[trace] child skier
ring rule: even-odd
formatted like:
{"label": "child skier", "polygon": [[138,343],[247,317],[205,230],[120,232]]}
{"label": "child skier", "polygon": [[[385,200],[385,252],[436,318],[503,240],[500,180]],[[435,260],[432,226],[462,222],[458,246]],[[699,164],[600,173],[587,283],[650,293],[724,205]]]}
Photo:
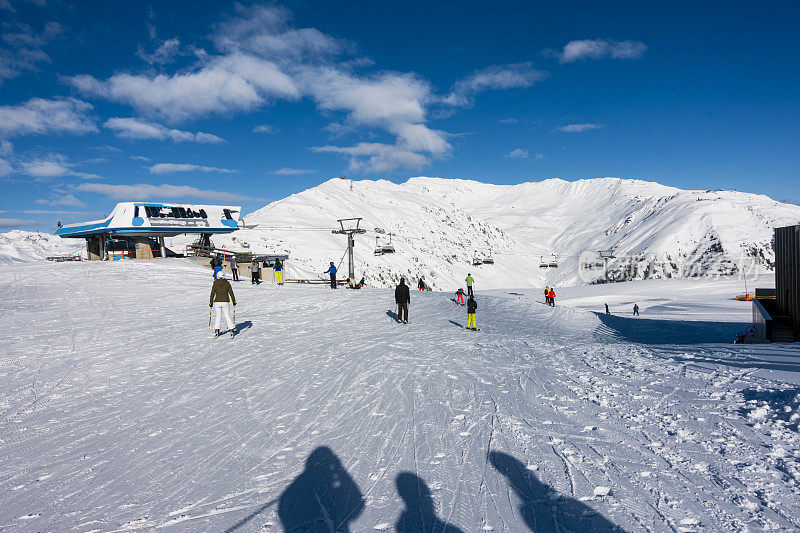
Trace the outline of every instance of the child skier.
{"label": "child skier", "polygon": [[465,293],[463,289],[464,288],[459,288],[456,292],[457,299],[457,303],[464,305],[464,299]]}
{"label": "child skier", "polygon": [[283,278],[282,273],[283,265],[280,259],[275,259],[274,265],[274,269],[276,281],[277,285],[283,285]]}
{"label": "child skier", "polygon": [[209,306],[216,310],[215,329],[215,336],[220,336],[220,329],[221,315],[224,315],[232,338],[235,334],[235,326],[230,316],[229,307],[230,301],[235,308],[236,300],[232,288],[227,278],[227,274],[221,271],[217,276],[212,285],[210,297]]}
{"label": "child skier", "polygon": [[468,314],[467,325],[466,329],[473,331],[477,331],[476,322],[476,317],[475,315],[477,307],[477,303],[475,300],[473,295],[469,295],[466,305]]}
{"label": "child skier", "polygon": [[633,307],[633,315],[635,316],[639,316],[639,308],[638,303],[635,303]]}
{"label": "child skier", "polygon": [[555,293],[552,287],[549,291],[548,294],[549,302],[550,306],[555,307]]}

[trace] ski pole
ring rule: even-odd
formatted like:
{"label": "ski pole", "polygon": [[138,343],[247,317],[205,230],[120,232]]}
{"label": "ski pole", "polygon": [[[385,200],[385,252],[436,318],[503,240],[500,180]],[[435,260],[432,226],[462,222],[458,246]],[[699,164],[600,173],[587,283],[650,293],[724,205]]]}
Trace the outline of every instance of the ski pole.
{"label": "ski pole", "polygon": [[233,320],[234,326],[236,325],[235,314],[235,302],[233,305]]}
{"label": "ski pole", "polygon": [[211,328],[212,312],[213,308],[210,304],[209,309],[209,318],[208,329],[212,329]]}

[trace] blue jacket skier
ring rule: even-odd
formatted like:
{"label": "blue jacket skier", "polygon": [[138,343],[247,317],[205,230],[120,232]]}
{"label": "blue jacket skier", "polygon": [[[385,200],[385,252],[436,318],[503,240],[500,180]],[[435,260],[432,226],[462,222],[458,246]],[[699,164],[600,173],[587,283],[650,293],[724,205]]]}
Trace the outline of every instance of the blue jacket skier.
{"label": "blue jacket skier", "polygon": [[332,261],[330,264],[329,269],[324,273],[326,273],[330,274],[331,288],[333,289],[337,289],[336,278],[337,269]]}

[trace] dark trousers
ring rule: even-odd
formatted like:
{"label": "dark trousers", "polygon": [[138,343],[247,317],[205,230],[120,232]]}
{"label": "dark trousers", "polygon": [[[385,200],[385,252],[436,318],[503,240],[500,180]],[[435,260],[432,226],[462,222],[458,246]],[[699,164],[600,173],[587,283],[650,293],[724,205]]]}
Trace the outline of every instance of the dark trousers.
{"label": "dark trousers", "polygon": [[332,289],[336,289],[337,287],[336,279],[336,275],[333,273],[330,274],[331,287]]}
{"label": "dark trousers", "polygon": [[471,285],[468,285],[467,288],[467,292],[468,296],[473,296],[473,289]]}
{"label": "dark trousers", "polygon": [[404,302],[406,303],[398,303],[398,321],[408,321],[408,302]]}
{"label": "dark trousers", "polygon": [[251,270],[251,284],[259,284],[259,274],[256,270],[256,272],[252,272]]}
{"label": "dark trousers", "polygon": [[232,273],[233,281],[239,281],[238,272],[238,268],[233,268],[231,269]]}

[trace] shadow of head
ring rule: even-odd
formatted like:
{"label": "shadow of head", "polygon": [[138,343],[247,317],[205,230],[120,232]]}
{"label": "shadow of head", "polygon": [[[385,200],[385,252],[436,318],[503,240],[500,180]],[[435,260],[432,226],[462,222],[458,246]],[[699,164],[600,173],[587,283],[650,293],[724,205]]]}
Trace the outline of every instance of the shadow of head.
{"label": "shadow of head", "polygon": [[434,503],[429,489],[426,483],[421,478],[410,472],[401,472],[396,479],[396,487],[398,492],[408,509],[413,509],[422,514],[429,515],[434,515]]}
{"label": "shadow of head", "polygon": [[501,474],[506,477],[514,490],[523,501],[544,498],[548,496],[552,490],[548,486],[541,483],[533,473],[527,469],[526,465],[512,456],[503,452],[493,451],[489,454],[490,464]]}

